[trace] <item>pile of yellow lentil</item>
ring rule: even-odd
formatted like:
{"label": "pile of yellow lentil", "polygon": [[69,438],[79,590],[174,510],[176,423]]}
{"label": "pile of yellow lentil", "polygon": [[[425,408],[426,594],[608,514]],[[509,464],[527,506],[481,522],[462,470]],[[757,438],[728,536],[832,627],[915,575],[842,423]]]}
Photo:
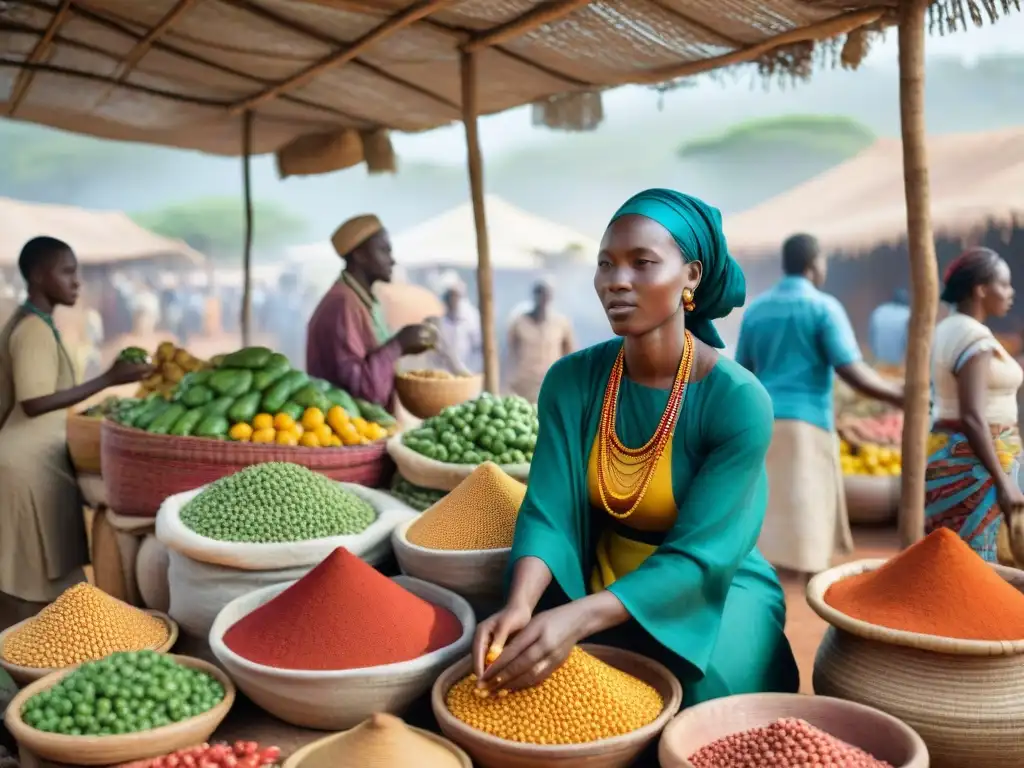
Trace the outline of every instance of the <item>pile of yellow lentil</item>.
{"label": "pile of yellow lentil", "polygon": [[108,595],[95,587],[84,583],[70,587],[33,619],[7,637],[2,648],[2,657],[12,664],[35,668],[60,668],[103,658],[115,652],[155,649],[168,640],[168,629],[163,621]]}
{"label": "pile of yellow lentil", "polygon": [[526,492],[526,486],[508,475],[495,463],[487,462],[480,465],[452,491],[424,512],[421,516],[407,531],[406,538],[414,545],[430,549],[463,551],[498,549],[511,547],[518,513]]}
{"label": "pile of yellow lentil", "polygon": [[652,686],[603,662],[579,648],[574,648],[565,663],[538,686],[500,696],[480,696],[474,675],[468,675],[450,689],[446,698],[447,707],[455,717],[473,728],[506,740],[537,745],[561,745],[586,743],[630,733],[654,721],[665,707],[662,697]]}

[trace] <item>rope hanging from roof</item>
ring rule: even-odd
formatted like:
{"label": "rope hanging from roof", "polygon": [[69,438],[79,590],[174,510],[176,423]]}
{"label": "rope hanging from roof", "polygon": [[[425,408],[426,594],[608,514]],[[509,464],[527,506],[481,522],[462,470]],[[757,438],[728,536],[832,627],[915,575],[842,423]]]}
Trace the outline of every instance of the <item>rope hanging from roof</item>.
{"label": "rope hanging from roof", "polygon": [[941,0],[929,6],[929,32],[944,34],[968,29],[969,22],[978,28],[988,23],[995,23],[1000,17],[1021,9],[1021,0]]}

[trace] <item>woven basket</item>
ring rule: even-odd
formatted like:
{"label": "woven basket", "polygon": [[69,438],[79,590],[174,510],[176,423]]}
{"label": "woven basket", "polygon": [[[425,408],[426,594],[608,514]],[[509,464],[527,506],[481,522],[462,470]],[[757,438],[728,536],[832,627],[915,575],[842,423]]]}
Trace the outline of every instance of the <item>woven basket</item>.
{"label": "woven basket", "polygon": [[232,442],[200,438],[154,435],[104,420],[102,430],[102,451],[107,502],[119,515],[154,516],[167,497],[203,486],[254,464],[269,462],[289,462],[301,465],[334,479],[372,487],[379,485],[387,474],[387,453],[385,443],[380,441],[367,445],[336,448],[307,448]]}
{"label": "woven basket", "polygon": [[395,377],[395,388],[401,403],[410,413],[419,418],[424,419],[436,416],[447,407],[459,404],[475,398],[482,392],[483,375],[476,375],[444,379],[429,379],[414,377],[400,373]]}
{"label": "woven basket", "polygon": [[849,520],[852,524],[871,525],[879,525],[891,523],[895,520],[898,511],[901,495],[901,477],[894,476],[844,475],[843,482]]}
{"label": "woven basket", "polygon": [[[446,491],[451,491],[474,471],[480,465],[472,464],[454,464],[438,461],[419,454],[402,443],[402,434],[398,433],[387,440],[387,450],[397,467],[400,474],[412,484],[425,488]],[[530,463],[513,465],[501,465],[502,470],[512,477],[524,483],[528,482]]]}
{"label": "woven basket", "polygon": [[225,695],[221,702],[210,710],[194,717],[147,731],[109,736],[75,736],[43,732],[29,726],[20,718],[21,709],[29,698],[54,686],[74,668],[52,674],[25,687],[11,702],[6,711],[4,723],[21,748],[40,758],[62,765],[105,766],[162,755],[201,743],[209,739],[228,713],[235,699],[235,688],[228,676],[214,665],[198,659],[176,655],[171,657],[178,663],[205,673],[213,677],[224,687]]}
{"label": "woven basket", "polygon": [[467,657],[447,669],[435,682],[431,695],[432,709],[443,734],[464,749],[481,768],[622,768],[629,767],[678,712],[682,701],[682,687],[677,678],[662,664],[630,651],[606,646],[583,644],[582,648],[604,662],[644,681],[656,689],[664,701],[664,710],[653,722],[633,732],[584,744],[564,745],[532,745],[499,738],[473,728],[452,715],[445,702],[449,690],[471,671],[472,659]]}
{"label": "woven basket", "polygon": [[101,429],[104,419],[84,416],[79,414],[69,413],[67,417],[67,443],[73,466],[79,473],[90,474],[101,474]]}
{"label": "woven basket", "polygon": [[[960,640],[888,629],[852,618],[827,605],[823,595],[834,582],[878,568],[885,560],[862,560],[834,568],[817,575],[807,586],[807,602],[830,626],[817,652],[813,676],[814,692],[871,706],[895,716],[917,731],[927,744],[933,768],[1018,768],[1024,764],[1024,641],[992,641]],[[1007,582],[1024,592],[1024,571],[992,566]]]}

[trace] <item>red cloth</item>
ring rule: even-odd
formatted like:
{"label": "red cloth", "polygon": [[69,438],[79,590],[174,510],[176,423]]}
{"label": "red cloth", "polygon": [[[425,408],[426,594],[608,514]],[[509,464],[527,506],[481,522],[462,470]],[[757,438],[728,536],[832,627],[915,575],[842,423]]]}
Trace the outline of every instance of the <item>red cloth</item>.
{"label": "red cloth", "polygon": [[398,341],[392,339],[382,345],[378,344],[369,310],[361,299],[350,287],[339,281],[328,292],[319,303],[309,322],[307,336],[306,367],[309,375],[327,380],[356,397],[387,407],[391,407],[394,397],[395,364],[402,355]]}

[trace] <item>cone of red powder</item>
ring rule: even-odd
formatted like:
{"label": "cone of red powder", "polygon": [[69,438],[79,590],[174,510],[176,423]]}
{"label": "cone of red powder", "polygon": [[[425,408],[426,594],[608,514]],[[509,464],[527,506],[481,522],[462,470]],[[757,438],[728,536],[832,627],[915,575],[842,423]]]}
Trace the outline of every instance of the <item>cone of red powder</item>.
{"label": "cone of red powder", "polygon": [[461,623],[453,613],[413,594],[343,548],[338,548],[313,570],[277,596],[238,621],[224,634],[223,641],[233,652],[250,661],[267,666],[295,670],[342,670],[372,667],[408,661],[455,643],[463,633]]}

